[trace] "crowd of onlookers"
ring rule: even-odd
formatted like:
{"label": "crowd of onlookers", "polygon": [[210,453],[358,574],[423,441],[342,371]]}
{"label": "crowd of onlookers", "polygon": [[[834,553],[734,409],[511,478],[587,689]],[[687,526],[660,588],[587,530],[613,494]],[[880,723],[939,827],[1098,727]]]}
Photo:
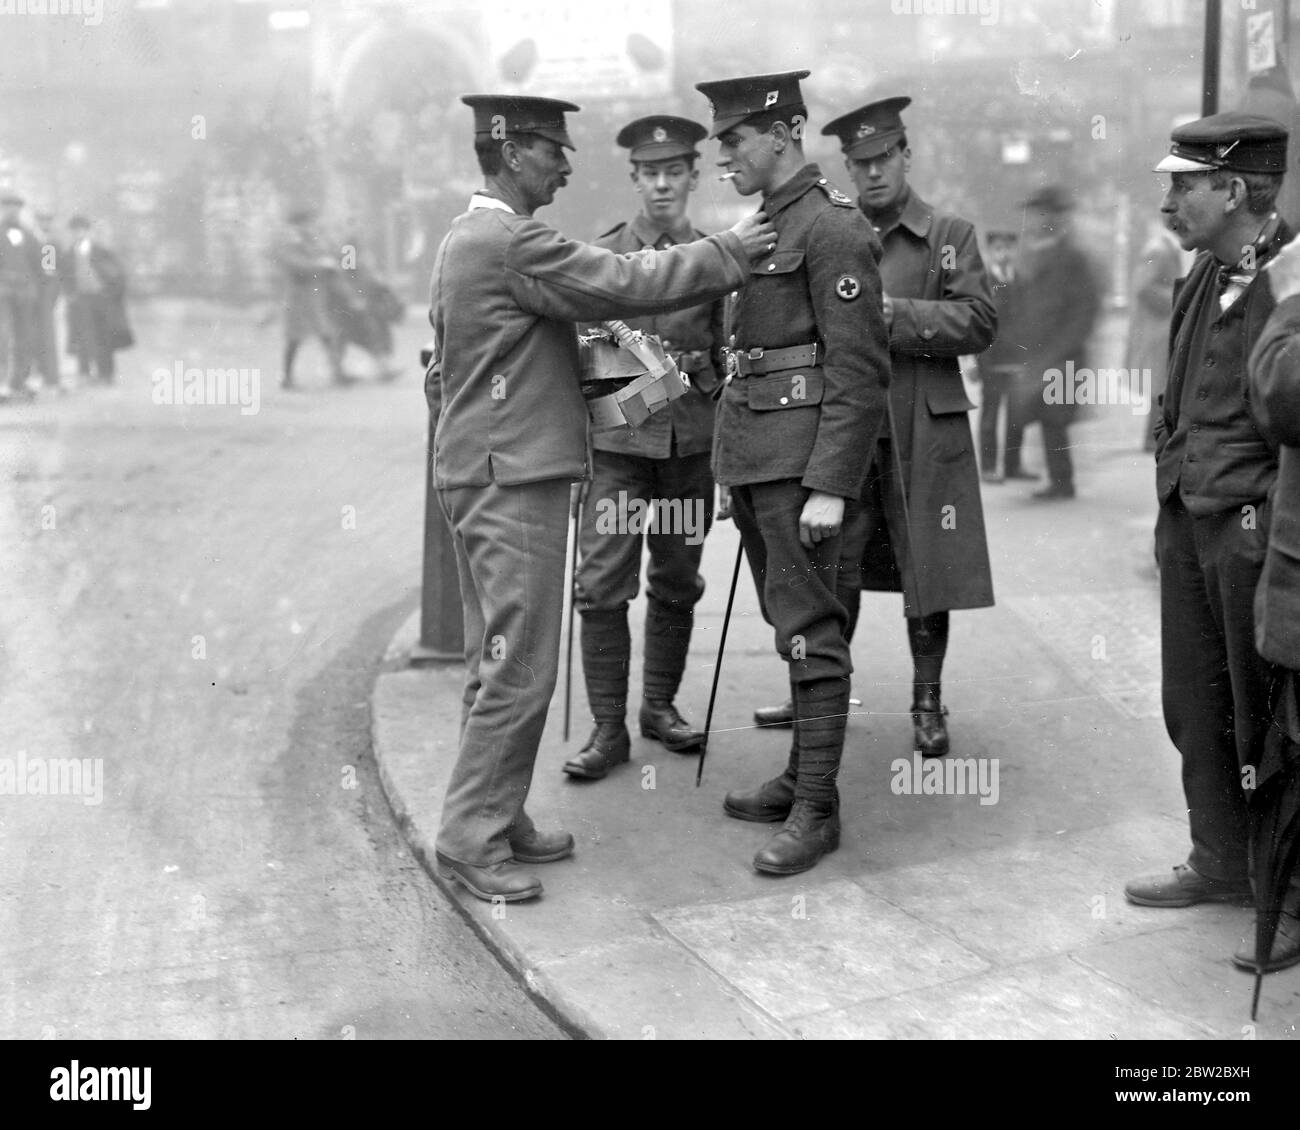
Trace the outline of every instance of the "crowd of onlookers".
{"label": "crowd of onlookers", "polygon": [[80,213],[70,217],[61,239],[53,215],[27,209],[25,198],[11,190],[0,191],[0,403],[34,397],[43,389],[66,392],[55,314],[61,297],[65,303],[65,352],[75,359],[81,380],[110,383],[115,379],[114,353],[134,343],[125,305],[126,278],[119,258],[97,238],[92,221]]}

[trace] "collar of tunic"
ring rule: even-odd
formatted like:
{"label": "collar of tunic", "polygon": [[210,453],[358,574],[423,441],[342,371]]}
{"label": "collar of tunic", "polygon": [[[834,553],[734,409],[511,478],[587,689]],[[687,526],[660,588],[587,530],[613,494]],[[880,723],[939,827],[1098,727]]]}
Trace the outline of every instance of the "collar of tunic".
{"label": "collar of tunic", "polygon": [[773,219],[776,214],[800,198],[816,185],[824,181],[818,164],[811,163],[806,165],[772,193],[763,199],[762,209],[769,219]]}
{"label": "collar of tunic", "polygon": [[933,222],[934,208],[917,195],[909,186],[906,191],[903,204],[894,220],[878,227],[859,197],[859,206],[882,239],[898,226],[904,227],[918,238],[924,240],[929,234]]}
{"label": "collar of tunic", "polygon": [[501,210],[511,214],[515,214],[514,209],[503,201],[480,192],[477,192],[470,197],[469,210],[486,209]]}
{"label": "collar of tunic", "polygon": [[688,243],[694,241],[694,230],[685,216],[670,228],[664,230],[653,223],[642,211],[629,224],[630,232],[645,246],[656,247],[665,236],[674,244]]}

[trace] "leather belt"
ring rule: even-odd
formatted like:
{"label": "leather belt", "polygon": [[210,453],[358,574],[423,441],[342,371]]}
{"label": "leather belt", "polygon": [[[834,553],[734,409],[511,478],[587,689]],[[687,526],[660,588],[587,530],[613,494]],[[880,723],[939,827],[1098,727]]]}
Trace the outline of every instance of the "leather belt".
{"label": "leather belt", "polygon": [[818,342],[813,344],[773,349],[754,348],[747,350],[727,349],[727,362],[728,374],[733,377],[760,375],[798,368],[813,367],[822,362],[822,348]]}

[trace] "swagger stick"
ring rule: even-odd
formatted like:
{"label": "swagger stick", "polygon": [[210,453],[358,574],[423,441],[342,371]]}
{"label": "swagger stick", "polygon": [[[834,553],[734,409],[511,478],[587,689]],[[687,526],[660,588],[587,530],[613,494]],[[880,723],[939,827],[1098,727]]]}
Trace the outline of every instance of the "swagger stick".
{"label": "swagger stick", "polygon": [[713,676],[704,730],[704,740],[701,747],[697,771],[696,787],[700,786],[711,726],[723,657],[744,548],[742,540],[738,546],[721,632],[717,659]]}

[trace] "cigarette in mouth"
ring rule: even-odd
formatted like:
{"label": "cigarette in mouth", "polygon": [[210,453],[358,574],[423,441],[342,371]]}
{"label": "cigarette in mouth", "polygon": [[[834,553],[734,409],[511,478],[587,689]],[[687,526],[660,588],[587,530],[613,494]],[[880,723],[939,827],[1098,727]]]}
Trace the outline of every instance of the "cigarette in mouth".
{"label": "cigarette in mouth", "polygon": [[733,178],[738,174],[733,171],[720,175],[717,179],[720,181],[725,181]]}

